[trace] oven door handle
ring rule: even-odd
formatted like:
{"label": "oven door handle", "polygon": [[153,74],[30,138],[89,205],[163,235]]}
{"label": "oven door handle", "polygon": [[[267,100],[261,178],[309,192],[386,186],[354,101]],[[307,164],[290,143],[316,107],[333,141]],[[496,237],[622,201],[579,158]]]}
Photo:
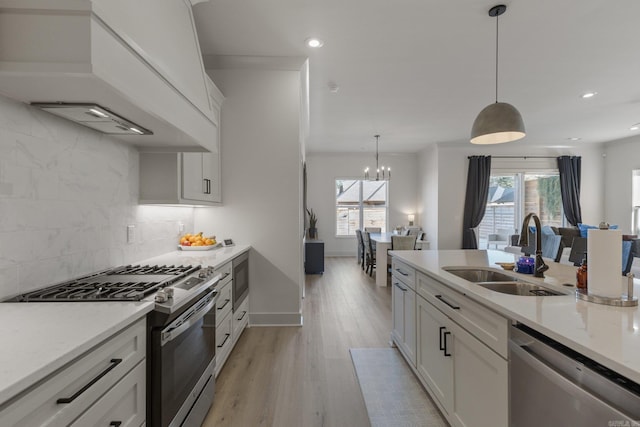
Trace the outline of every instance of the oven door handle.
{"label": "oven door handle", "polygon": [[216,304],[216,297],[211,296],[207,304],[203,306],[195,308],[194,311],[186,313],[162,331],[160,336],[161,346],[163,346],[177,337],[204,317]]}

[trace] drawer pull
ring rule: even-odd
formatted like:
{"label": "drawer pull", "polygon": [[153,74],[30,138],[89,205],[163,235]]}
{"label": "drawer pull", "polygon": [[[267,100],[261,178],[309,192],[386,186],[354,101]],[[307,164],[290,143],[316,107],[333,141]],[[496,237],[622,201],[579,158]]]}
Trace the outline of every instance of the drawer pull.
{"label": "drawer pull", "polygon": [[443,327],[439,327],[439,348],[441,351],[445,350],[445,347],[443,345],[443,339],[442,332],[447,328]]}
{"label": "drawer pull", "polygon": [[247,312],[248,311],[243,311],[242,316],[236,319],[239,321],[242,320],[245,316]]}
{"label": "drawer pull", "polygon": [[451,308],[455,310],[459,310],[460,308],[460,306],[455,306],[444,299],[442,295],[435,295],[435,297]]}
{"label": "drawer pull", "polygon": [[108,367],[97,376],[93,379],[87,384],[70,397],[66,398],[61,398],[57,399],[56,403],[61,404],[65,404],[70,403],[80,396],[83,393],[87,390],[98,381],[107,374],[119,364],[122,362],[122,359],[110,359],[110,366]]}
{"label": "drawer pull", "polygon": [[109,426],[119,427],[122,423],[121,421],[113,421],[109,423]]}
{"label": "drawer pull", "polygon": [[451,356],[451,353],[448,353],[447,346],[447,335],[449,335],[452,333],[447,331],[448,332],[444,332],[443,336],[444,346],[443,350],[444,352],[444,356],[449,357]]}
{"label": "drawer pull", "polygon": [[398,268],[396,268],[396,271],[403,275],[403,276],[407,276],[409,275],[408,273],[404,273],[403,271]]}
{"label": "drawer pull", "polygon": [[231,335],[227,333],[226,335],[225,333],[225,337],[223,341],[220,345],[216,346],[219,348],[222,348],[225,344],[230,336]]}
{"label": "drawer pull", "polygon": [[401,291],[405,292],[408,290],[400,286],[398,282],[396,282],[393,284],[401,290]]}
{"label": "drawer pull", "polygon": [[230,299],[225,299],[225,301],[223,305],[217,308],[217,310],[222,310],[230,301]]}

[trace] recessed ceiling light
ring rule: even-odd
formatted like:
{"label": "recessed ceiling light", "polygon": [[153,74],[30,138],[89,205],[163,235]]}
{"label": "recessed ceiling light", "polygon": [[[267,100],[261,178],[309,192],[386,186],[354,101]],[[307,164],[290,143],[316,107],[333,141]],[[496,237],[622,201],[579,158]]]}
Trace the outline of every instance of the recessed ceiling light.
{"label": "recessed ceiling light", "polygon": [[598,93],[596,92],[586,92],[581,95],[582,98],[585,99],[590,98],[596,95]]}
{"label": "recessed ceiling light", "polygon": [[634,131],[640,129],[640,123],[639,123],[632,125],[629,129]]}
{"label": "recessed ceiling light", "polygon": [[571,137],[567,138],[568,140],[573,141],[578,141],[582,139],[583,138],[577,137]]}
{"label": "recessed ceiling light", "polygon": [[322,47],[324,43],[323,41],[317,38],[308,38],[305,40],[305,44],[309,47],[316,48]]}

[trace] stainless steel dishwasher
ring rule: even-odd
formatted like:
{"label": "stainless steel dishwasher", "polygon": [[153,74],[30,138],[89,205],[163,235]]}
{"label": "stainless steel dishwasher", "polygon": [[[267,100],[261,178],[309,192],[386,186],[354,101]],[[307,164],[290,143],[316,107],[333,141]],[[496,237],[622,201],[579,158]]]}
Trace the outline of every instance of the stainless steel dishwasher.
{"label": "stainless steel dishwasher", "polygon": [[545,336],[523,325],[511,326],[510,353],[510,427],[570,426],[591,427],[628,427],[640,425],[640,385],[610,370],[590,359]]}

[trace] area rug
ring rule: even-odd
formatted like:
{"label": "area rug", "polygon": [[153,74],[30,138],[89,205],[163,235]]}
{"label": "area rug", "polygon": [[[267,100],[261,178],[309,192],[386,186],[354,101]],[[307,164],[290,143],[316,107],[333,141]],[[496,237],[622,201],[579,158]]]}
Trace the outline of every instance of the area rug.
{"label": "area rug", "polygon": [[351,355],[372,427],[398,427],[403,426],[410,427],[447,427],[448,425],[433,402],[406,363],[396,348],[356,348],[349,351]]}

